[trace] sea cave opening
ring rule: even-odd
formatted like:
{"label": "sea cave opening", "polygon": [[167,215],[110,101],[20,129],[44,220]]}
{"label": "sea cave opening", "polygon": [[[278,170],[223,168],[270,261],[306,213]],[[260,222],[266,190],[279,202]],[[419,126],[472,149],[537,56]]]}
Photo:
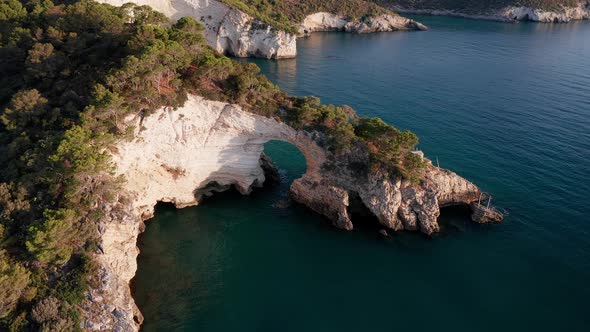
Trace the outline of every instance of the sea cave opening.
{"label": "sea cave opening", "polygon": [[463,204],[458,204],[454,205],[442,206],[440,209],[440,215],[438,219],[438,222],[441,228],[440,234],[450,234],[458,232],[463,232],[467,230],[477,224],[472,221],[470,217],[471,211],[469,205]]}

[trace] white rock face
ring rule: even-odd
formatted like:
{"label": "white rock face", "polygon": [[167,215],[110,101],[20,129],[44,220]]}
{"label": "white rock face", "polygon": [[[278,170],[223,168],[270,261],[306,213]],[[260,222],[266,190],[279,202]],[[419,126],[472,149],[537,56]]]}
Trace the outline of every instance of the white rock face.
{"label": "white rock face", "polygon": [[344,30],[345,25],[349,22],[344,17],[325,12],[319,12],[307,16],[302,23],[300,27],[300,33],[309,33],[323,31],[339,31]]}
{"label": "white rock face", "polygon": [[239,57],[283,58],[291,58],[296,56],[296,35],[273,29],[268,25],[239,10],[230,7],[216,0],[95,0],[116,6],[120,6],[126,3],[134,3],[138,5],[147,5],[174,20],[187,16],[194,18],[205,26],[205,36],[209,44],[220,53],[228,54]]}
{"label": "white rock face", "polygon": [[427,30],[426,26],[418,22],[398,15],[381,15],[374,17],[370,17],[360,21],[349,22],[345,27],[345,31],[355,33],[364,33],[383,32],[396,31],[419,30]]}
{"label": "white rock face", "polygon": [[382,15],[375,17],[366,18],[362,20],[350,20],[345,17],[325,12],[319,12],[307,16],[304,20],[299,29],[300,35],[308,34],[321,31],[342,31],[354,33],[363,33],[384,32],[406,30],[427,30],[427,27],[420,23],[404,17],[396,15]]}

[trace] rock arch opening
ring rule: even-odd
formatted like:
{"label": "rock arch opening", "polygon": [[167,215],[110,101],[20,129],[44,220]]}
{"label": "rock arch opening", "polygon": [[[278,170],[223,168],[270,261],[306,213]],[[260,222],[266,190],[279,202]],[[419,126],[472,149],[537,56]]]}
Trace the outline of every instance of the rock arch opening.
{"label": "rock arch opening", "polygon": [[[277,140],[271,140],[264,144],[264,148],[263,155],[269,158],[274,166],[278,171],[279,180],[284,183],[290,185],[295,179],[299,178],[305,174],[307,170],[307,162],[304,155],[301,152],[296,146],[288,142]],[[265,165],[263,162],[263,168],[267,174],[270,170],[264,169]],[[268,175],[266,181],[272,180]]]}

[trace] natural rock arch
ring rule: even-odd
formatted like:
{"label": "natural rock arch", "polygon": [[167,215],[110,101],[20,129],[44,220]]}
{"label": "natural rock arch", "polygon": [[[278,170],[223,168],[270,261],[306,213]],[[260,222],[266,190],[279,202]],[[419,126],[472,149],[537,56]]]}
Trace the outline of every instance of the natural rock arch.
{"label": "natural rock arch", "polygon": [[[143,120],[141,128],[137,128],[133,140],[119,144],[117,152],[113,156],[118,172],[126,177],[125,189],[133,195],[134,208],[145,218],[153,214],[153,208],[157,202],[170,202],[180,207],[198,204],[199,200],[206,193],[209,184],[216,183],[218,188],[234,185],[242,194],[249,193],[253,186],[261,186],[265,179],[260,163],[260,157],[266,142],[273,140],[288,142],[298,148],[306,159],[307,169],[304,178],[316,178],[326,158],[324,151],[306,132],[298,131],[279,121],[244,111],[238,106],[225,103],[206,100],[197,96],[190,96],[184,106],[176,110],[162,108]],[[139,124],[139,119],[128,119],[130,124]]]}
{"label": "natural rock arch", "polygon": [[[246,112],[239,106],[205,99],[190,94],[184,106],[177,109],[163,108],[145,117],[133,116],[126,119],[127,124],[135,126],[134,138],[129,141],[120,141],[112,155],[118,173],[126,178],[120,195],[127,198],[128,205],[123,212],[112,211],[98,227],[101,234],[100,253],[97,257],[100,267],[99,275],[101,287],[90,292],[91,301],[86,312],[99,312],[97,321],[86,320],[93,326],[98,324],[127,331],[137,330],[143,319],[130,293],[129,284],[137,269],[137,237],[144,229],[143,220],[152,217],[157,202],[170,202],[180,207],[197,204],[211,182],[223,189],[233,184],[241,193],[249,193],[252,187],[262,185],[265,177],[260,162],[265,143],[271,140],[285,141],[297,147],[306,159],[307,167],[306,173],[291,184],[290,192],[293,199],[330,219],[335,226],[349,230],[353,229],[349,208],[350,197],[359,198],[384,228],[395,230],[419,230],[429,235],[439,230],[438,219],[441,205],[468,204],[478,200],[480,191],[478,187],[453,172],[428,165],[420,184],[393,177],[385,170],[370,170],[360,175],[350,168],[350,160],[328,160],[326,152],[317,142],[322,140],[316,134],[297,130],[278,120]],[[347,158],[358,158],[353,154]],[[361,163],[369,163],[361,158]]]}

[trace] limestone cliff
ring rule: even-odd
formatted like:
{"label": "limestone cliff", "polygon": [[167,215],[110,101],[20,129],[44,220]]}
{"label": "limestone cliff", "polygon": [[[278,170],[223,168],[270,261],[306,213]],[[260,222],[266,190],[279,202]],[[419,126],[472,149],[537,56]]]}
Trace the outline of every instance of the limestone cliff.
{"label": "limestone cliff", "polygon": [[545,23],[565,23],[576,20],[585,20],[590,19],[590,1],[577,1],[577,5],[573,6],[560,5],[553,9],[549,9],[535,8],[523,6],[509,6],[498,9],[491,9],[486,11],[472,12],[468,12],[457,10],[440,8],[436,9],[428,9],[416,7],[405,7],[397,5],[392,5],[389,7],[397,12],[412,14],[423,14],[439,16],[450,16],[477,19],[492,20],[509,22],[524,21],[529,21]]}
{"label": "limestone cliff", "polygon": [[170,202],[180,207],[198,204],[202,196],[234,186],[242,193],[249,193],[253,187],[262,185],[265,179],[261,166],[261,155],[264,143],[270,140],[286,141],[296,146],[303,154],[307,163],[307,173],[291,185],[292,198],[323,215],[339,228],[351,230],[354,226],[349,210],[350,201],[358,199],[376,216],[384,227],[393,230],[419,230],[429,235],[439,230],[438,219],[441,206],[456,204],[469,204],[477,200],[480,192],[478,187],[452,172],[429,165],[421,183],[416,184],[390,176],[384,170],[367,168],[363,172],[350,166],[354,164],[366,165],[368,155],[362,151],[349,157],[333,161],[321,146],[322,137],[320,133],[295,130],[279,120],[249,113],[238,106],[204,99],[197,96],[190,96],[184,106],[176,110],[163,108],[144,118],[133,116],[126,118],[127,124],[135,127],[134,138],[129,141],[121,141],[111,153],[118,173],[126,178],[123,190],[119,193],[127,205],[122,209],[113,209],[98,228],[101,234],[100,252],[96,258],[100,266],[98,286],[89,291],[88,298],[83,304],[84,327],[89,330],[137,331],[143,319],[130,293],[129,284],[137,269],[137,238],[144,228],[143,221],[151,217],[158,202]]}
{"label": "limestone cliff", "polygon": [[230,7],[216,0],[95,0],[100,2],[118,6],[131,2],[140,5],[147,5],[164,14],[175,21],[186,16],[190,16],[205,25],[205,36],[210,46],[219,52],[238,57],[256,57],[272,59],[296,57],[296,36],[286,32],[274,29],[267,24],[239,10]]}
{"label": "limestone cliff", "polygon": [[420,23],[410,19],[396,15],[390,15],[386,14],[374,17],[369,17],[361,19],[349,19],[344,16],[340,16],[325,12],[319,12],[307,16],[302,23],[299,28],[300,35],[309,34],[313,32],[324,31],[342,31],[354,33],[362,33],[383,32],[405,30],[427,30],[426,26]]}

